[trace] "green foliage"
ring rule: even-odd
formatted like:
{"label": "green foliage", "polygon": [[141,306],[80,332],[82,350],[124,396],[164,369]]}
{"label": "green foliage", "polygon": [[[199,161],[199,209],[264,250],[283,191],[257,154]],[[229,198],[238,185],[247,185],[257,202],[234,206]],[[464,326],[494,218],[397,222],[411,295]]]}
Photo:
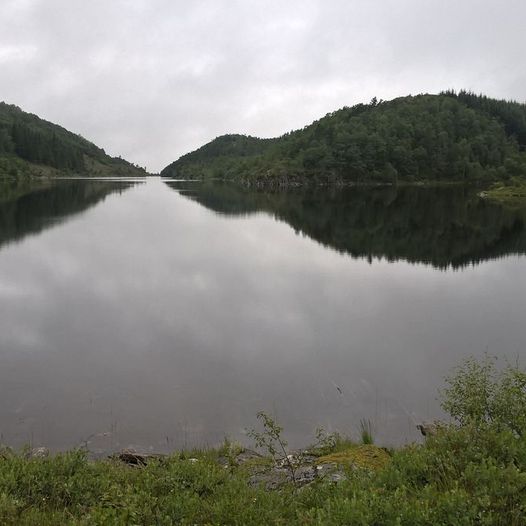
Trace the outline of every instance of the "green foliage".
{"label": "green foliage", "polygon": [[269,415],[264,412],[259,412],[257,417],[261,422],[264,430],[260,432],[254,429],[248,431],[247,435],[255,441],[257,447],[265,449],[273,458],[280,459],[284,459],[288,457],[287,447],[288,445],[287,441],[282,438],[283,428]]}
{"label": "green foliage", "polygon": [[486,357],[484,361],[480,362],[472,358],[465,361],[456,371],[454,375],[446,378],[446,388],[444,389],[442,407],[462,426],[471,426],[475,429],[493,428],[499,431],[509,431],[520,437],[526,436],[526,372],[508,364],[499,371],[496,366],[496,358]]}
{"label": "green foliage", "polygon": [[360,419],[360,431],[361,443],[365,445],[370,445],[374,443],[374,439],[373,426],[371,421],[367,419]]}
{"label": "green foliage", "polygon": [[497,119],[504,124],[507,135],[514,137],[522,148],[526,148],[526,118],[525,105],[514,101],[499,100],[493,99],[483,95],[478,95],[470,91],[462,90],[457,93],[449,89],[441,94],[455,98],[467,106],[477,111],[481,111]]}
{"label": "green foliage", "polygon": [[448,92],[438,95],[422,95],[399,98],[389,102],[373,100],[368,105],[360,104],[331,113],[303,129],[288,133],[276,139],[259,139],[235,135],[220,137],[199,149],[182,157],[164,169],[162,175],[183,178],[221,178],[254,182],[258,184],[287,184],[306,180],[316,182],[338,181],[395,183],[399,181],[476,181],[501,179],[509,175],[526,176],[526,156],[524,149],[526,134],[526,106],[512,102],[498,101],[462,92],[458,94]]}
{"label": "green foliage", "polygon": [[504,204],[509,207],[523,209],[526,202],[526,179],[522,179],[518,177],[512,177],[502,182],[505,184],[496,184],[488,190],[482,193],[481,195],[489,200]]}
{"label": "green foliage", "polygon": [[145,171],[120,159],[108,156],[104,151],[82,137],[72,133],[59,126],[41,119],[35,115],[24,112],[18,107],[0,102],[0,175],[59,175],[52,170],[61,173],[99,175],[108,175],[108,171],[113,175],[144,175]]}
{"label": "green foliage", "polygon": [[257,447],[265,450],[268,455],[273,459],[274,463],[282,465],[287,469],[295,486],[297,485],[296,469],[301,460],[301,454],[297,455],[294,459],[288,450],[288,443],[283,437],[283,428],[271,416],[264,412],[259,412],[257,418],[261,421],[263,428],[262,432],[254,429],[248,431],[247,435],[254,440]]}
{"label": "green foliage", "polygon": [[316,439],[315,444],[308,448],[308,453],[318,456],[322,456],[347,450],[350,447],[355,445],[353,441],[337,432],[331,433],[326,432],[322,427],[316,429],[315,434]]}

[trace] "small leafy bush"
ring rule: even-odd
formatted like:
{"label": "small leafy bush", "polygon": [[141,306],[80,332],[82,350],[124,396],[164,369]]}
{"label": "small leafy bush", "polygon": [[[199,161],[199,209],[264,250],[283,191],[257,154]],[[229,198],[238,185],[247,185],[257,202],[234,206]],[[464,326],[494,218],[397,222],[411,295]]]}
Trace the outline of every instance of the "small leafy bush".
{"label": "small leafy bush", "polygon": [[479,430],[489,427],[494,427],[497,431],[508,430],[520,437],[526,435],[526,373],[517,366],[506,365],[503,369],[497,369],[497,358],[487,357],[482,361],[477,361],[473,358],[469,358],[456,370],[454,375],[446,378],[446,387],[443,392],[442,407],[462,426],[470,425]]}

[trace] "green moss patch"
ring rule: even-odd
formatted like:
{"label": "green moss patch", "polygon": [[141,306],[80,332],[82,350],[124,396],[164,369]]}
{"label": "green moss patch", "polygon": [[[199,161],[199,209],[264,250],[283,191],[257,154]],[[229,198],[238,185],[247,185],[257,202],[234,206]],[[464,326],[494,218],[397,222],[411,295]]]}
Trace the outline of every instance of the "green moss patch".
{"label": "green moss patch", "polygon": [[526,181],[520,180],[507,185],[498,184],[486,191],[481,192],[480,196],[489,200],[499,202],[503,204],[520,207],[526,207]]}
{"label": "green moss patch", "polygon": [[318,459],[318,464],[334,463],[341,465],[368,469],[376,471],[385,467],[390,461],[390,455],[382,448],[372,445],[357,445],[346,450],[323,456]]}

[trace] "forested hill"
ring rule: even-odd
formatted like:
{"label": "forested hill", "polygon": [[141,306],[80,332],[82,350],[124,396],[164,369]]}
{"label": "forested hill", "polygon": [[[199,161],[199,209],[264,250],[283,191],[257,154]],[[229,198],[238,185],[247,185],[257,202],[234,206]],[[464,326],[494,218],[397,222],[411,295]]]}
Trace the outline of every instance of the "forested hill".
{"label": "forested hill", "polygon": [[121,159],[108,156],[104,151],[85,139],[57,125],[25,112],[16,106],[0,102],[0,176],[41,175],[63,175],[68,174],[101,176],[110,175],[146,175],[144,170]]}
{"label": "forested hill", "polygon": [[309,180],[351,182],[447,181],[501,180],[513,177],[526,177],[526,104],[492,99],[463,91],[458,93],[450,91],[435,95],[410,96],[387,101],[372,100],[369,104],[360,104],[333,112],[308,126],[275,139],[260,139],[238,135],[228,135],[220,137],[169,165],[161,172],[162,176],[185,178],[218,178],[283,184]]}

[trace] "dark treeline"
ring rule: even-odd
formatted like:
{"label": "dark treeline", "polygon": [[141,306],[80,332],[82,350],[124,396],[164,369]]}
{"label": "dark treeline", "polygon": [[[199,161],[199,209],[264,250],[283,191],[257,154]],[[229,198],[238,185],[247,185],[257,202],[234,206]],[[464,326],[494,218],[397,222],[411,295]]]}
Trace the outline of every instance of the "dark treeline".
{"label": "dark treeline", "polygon": [[111,193],[124,191],[132,186],[132,182],[108,182],[83,180],[79,181],[67,181],[39,186],[26,187],[25,181],[19,181],[20,188],[12,186],[17,184],[16,180],[0,180],[0,195],[11,195],[11,198],[0,199],[0,245],[19,240],[28,235],[37,233],[49,227],[58,225],[68,218],[93,206]]}
{"label": "dark treeline", "polygon": [[374,99],[368,104],[360,104],[331,113],[303,129],[288,133],[277,139],[263,139],[234,135],[220,137],[199,149],[182,157],[161,171],[164,176],[186,178],[219,178],[259,182],[330,181],[344,182],[455,181],[501,180],[526,176],[526,105],[513,102],[500,101],[466,92],[455,93],[451,91],[436,95],[420,95],[400,98],[387,102]]}
{"label": "dark treeline", "polygon": [[441,94],[455,98],[470,108],[483,112],[497,119],[503,123],[507,135],[515,139],[518,143],[521,150],[526,149],[526,105],[514,101],[498,100],[486,96],[463,90],[457,93],[451,89]]}
{"label": "dark treeline", "polygon": [[102,175],[106,171],[116,171],[130,174],[144,175],[144,171],[119,158],[113,158],[107,155],[104,151],[80,136],[72,133],[61,127],[41,119],[35,115],[24,112],[16,106],[0,103],[0,156],[2,161],[0,165],[0,172],[4,175],[20,175],[26,172],[33,173],[20,160],[37,165],[41,165],[55,169],[62,172],[84,174]]}
{"label": "dark treeline", "polygon": [[241,215],[264,211],[289,224],[298,233],[306,235],[322,244],[354,257],[388,259],[430,264],[439,268],[457,268],[510,254],[526,254],[526,212],[514,210],[477,198],[472,189],[456,186],[429,188],[410,186],[365,188],[353,187],[320,189],[309,186],[277,191],[266,189],[255,190],[239,185],[219,182],[201,184],[167,183],[208,208],[222,214]]}

